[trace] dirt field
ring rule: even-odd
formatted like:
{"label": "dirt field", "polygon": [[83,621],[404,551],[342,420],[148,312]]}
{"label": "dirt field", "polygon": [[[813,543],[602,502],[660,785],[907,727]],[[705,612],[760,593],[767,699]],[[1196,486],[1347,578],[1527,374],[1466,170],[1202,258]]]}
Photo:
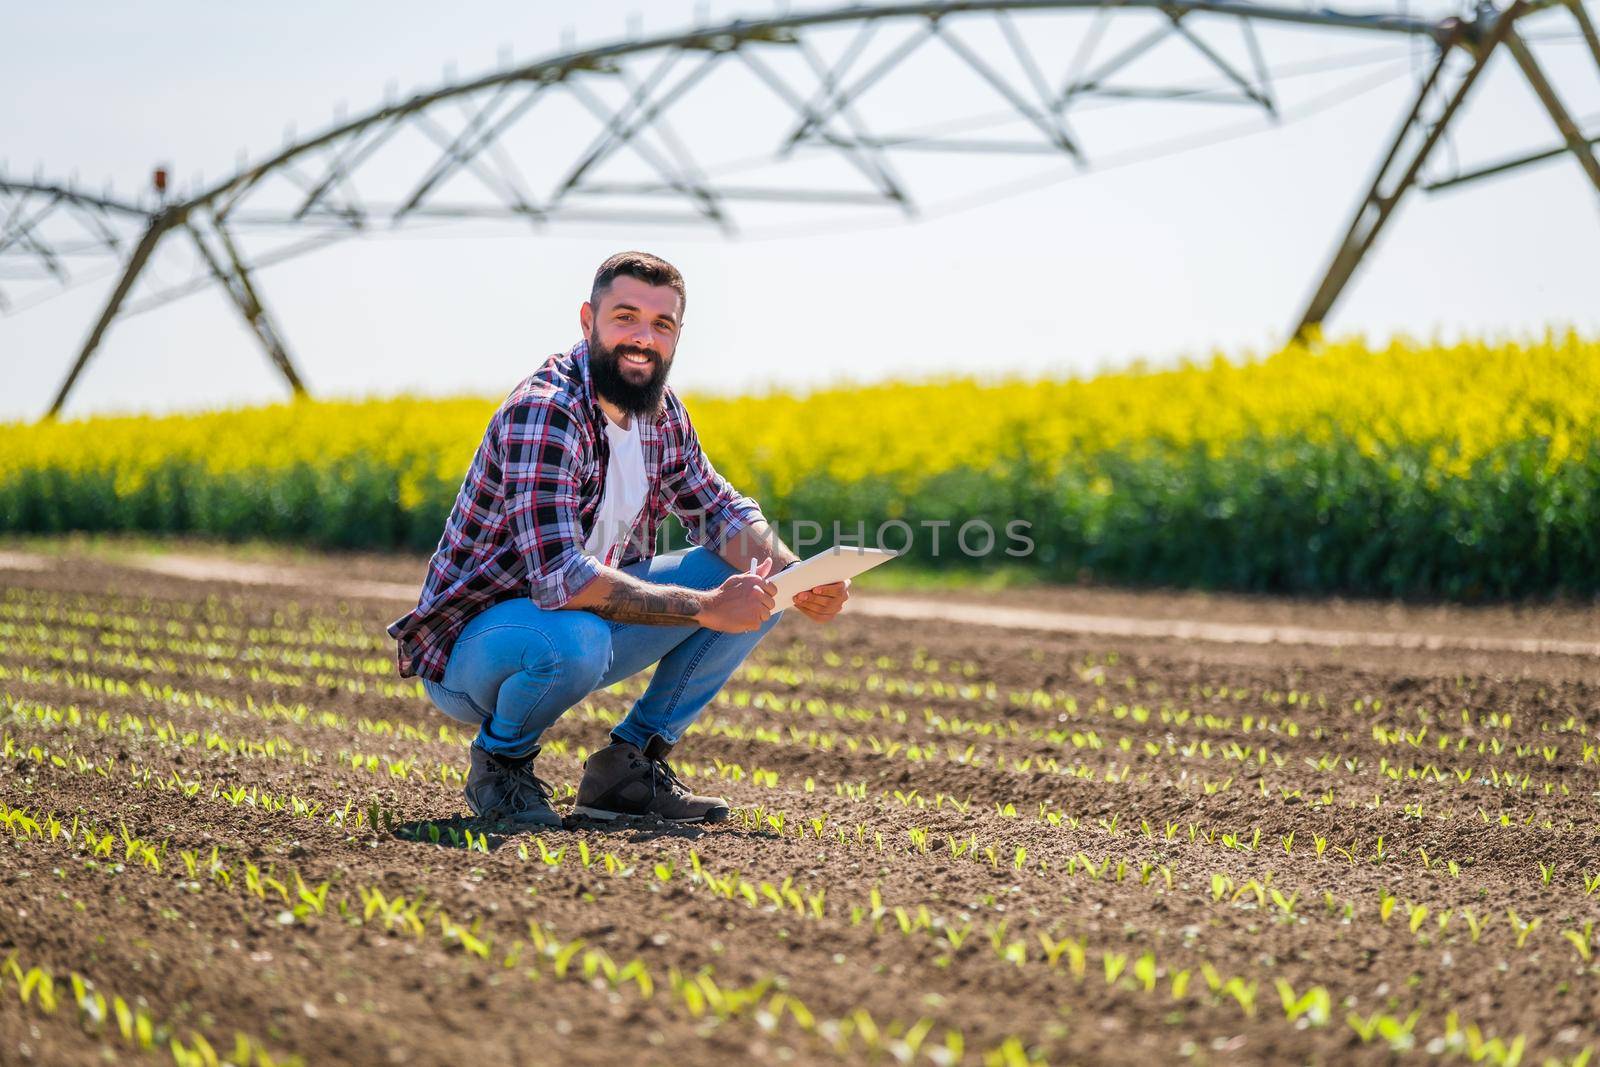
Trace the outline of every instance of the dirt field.
{"label": "dirt field", "polygon": [[[854,614],[827,628],[791,618],[778,627],[679,748],[678,773],[738,806],[726,826],[480,837],[459,815],[468,736],[397,675],[384,625],[407,607],[390,594],[421,582],[421,559],[299,557],[238,583],[70,553],[40,561],[13,553],[0,568],[0,1062],[363,1063],[1190,1063],[1586,1062],[1600,1041],[1600,822],[1600,657],[1482,649],[1276,644],[1076,633]],[[988,606],[1473,638],[1600,639],[1595,609],[1473,611],[1077,591],[982,598]],[[643,687],[643,676],[589,699],[554,728],[538,767],[569,805],[582,758]]]}

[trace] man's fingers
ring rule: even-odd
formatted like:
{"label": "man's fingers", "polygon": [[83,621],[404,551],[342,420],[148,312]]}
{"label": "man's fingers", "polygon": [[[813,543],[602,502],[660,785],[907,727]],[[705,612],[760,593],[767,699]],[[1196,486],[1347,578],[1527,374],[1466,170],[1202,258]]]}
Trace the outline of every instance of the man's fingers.
{"label": "man's fingers", "polygon": [[817,621],[827,621],[835,617],[838,613],[838,606],[830,604],[824,604],[814,601],[807,603],[796,602],[796,610]]}

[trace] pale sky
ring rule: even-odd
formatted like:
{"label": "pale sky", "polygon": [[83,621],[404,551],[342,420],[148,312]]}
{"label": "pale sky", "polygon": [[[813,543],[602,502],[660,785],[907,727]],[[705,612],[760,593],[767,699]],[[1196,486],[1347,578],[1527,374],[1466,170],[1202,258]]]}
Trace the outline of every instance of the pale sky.
{"label": "pale sky", "polygon": [[[1286,118],[1274,128],[1244,107],[1141,102],[1084,114],[1079,130],[1091,167],[1080,175],[1060,157],[895,155],[907,184],[928,209],[919,221],[835,205],[806,216],[750,211],[738,240],[679,227],[613,226],[536,231],[512,222],[392,233],[343,243],[261,271],[257,282],[314,394],[343,397],[401,392],[503,394],[545,356],[577,340],[577,312],[596,264],[613,250],[642,247],[672,259],[688,278],[689,306],[672,382],[681,390],[729,392],[965,372],[1087,373],[1132,362],[1266,352],[1282,341],[1301,310],[1430,60],[1422,43],[1387,35],[1273,29],[1261,41],[1272,65],[1365,54],[1364,65],[1278,82]],[[5,14],[0,61],[10,106],[0,110],[0,153],[11,176],[68,177],[134,198],[161,161],[185,187],[230,173],[241,148],[251,160],[278,149],[290,124],[303,134],[329,124],[339,103],[352,116],[379,106],[391,81],[401,93],[497,68],[502,47],[519,63],[562,50],[564,26],[581,45],[773,11],[771,3],[480,2],[462,8],[428,4],[136,5],[92,0],[70,5],[14,5]],[[1331,334],[1520,337],[1567,325],[1600,333],[1600,198],[1570,156],[1446,194],[1411,194],[1327,323]],[[208,291],[115,324],[68,406],[68,413],[190,409],[282,399],[288,391],[220,293]],[[111,286],[109,261],[75,268],[98,279],[0,322],[0,419],[33,419],[46,408]],[[1449,146],[1464,165],[1557,144],[1554,129],[1506,54],[1483,76]],[[1524,21],[1545,69],[1573,112],[1600,134],[1600,77],[1563,11]],[[998,101],[930,69],[905,71],[892,108],[913,124],[993,111]],[[783,132],[744,98],[728,98],[709,123],[686,120],[685,141],[715,159],[741,159]],[[590,128],[552,129],[513,151],[565,163]],[[1059,18],[1060,38],[1030,37],[1059,73],[1090,16]],[[1141,83],[1188,69],[1171,42],[1150,55]],[[176,241],[151,278],[174,283],[193,263]],[[1164,157],[1150,148],[1226,135],[1231,139]],[[1220,40],[1238,30],[1194,17],[1203,36]],[[1454,5],[1412,3],[1411,12],[1449,13]],[[1397,10],[1378,3],[1335,5],[1346,11]]]}

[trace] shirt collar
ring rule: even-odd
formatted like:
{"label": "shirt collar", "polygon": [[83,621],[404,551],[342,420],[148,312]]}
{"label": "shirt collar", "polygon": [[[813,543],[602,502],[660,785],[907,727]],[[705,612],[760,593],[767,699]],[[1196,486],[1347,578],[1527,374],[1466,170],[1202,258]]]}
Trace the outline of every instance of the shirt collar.
{"label": "shirt collar", "polygon": [[603,411],[600,407],[590,374],[586,339],[576,343],[569,352],[577,367],[578,390],[590,415],[593,425],[598,429],[603,429],[606,419]]}

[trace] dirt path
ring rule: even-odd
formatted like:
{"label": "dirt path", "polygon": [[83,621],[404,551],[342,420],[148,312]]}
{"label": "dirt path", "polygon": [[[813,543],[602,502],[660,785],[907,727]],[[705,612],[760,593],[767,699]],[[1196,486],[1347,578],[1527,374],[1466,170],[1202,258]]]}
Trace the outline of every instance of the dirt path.
{"label": "dirt path", "polygon": [[[1279,622],[1259,623],[1056,610],[1048,607],[1015,606],[1007,594],[992,594],[986,604],[967,594],[952,599],[873,592],[858,595],[846,610],[875,618],[950,622],[958,624],[1056,633],[1233,644],[1478,652],[1600,657],[1600,639],[1461,632],[1431,632],[1403,629],[1322,628]],[[326,569],[279,563],[247,562],[213,555],[175,553],[126,555],[114,563],[185,580],[313,589],[335,596],[413,602],[419,590],[416,583],[332,576]],[[32,553],[0,552],[0,570],[35,570],[56,565],[54,558]],[[1282,604],[1276,610],[1265,615],[1282,615]]]}

